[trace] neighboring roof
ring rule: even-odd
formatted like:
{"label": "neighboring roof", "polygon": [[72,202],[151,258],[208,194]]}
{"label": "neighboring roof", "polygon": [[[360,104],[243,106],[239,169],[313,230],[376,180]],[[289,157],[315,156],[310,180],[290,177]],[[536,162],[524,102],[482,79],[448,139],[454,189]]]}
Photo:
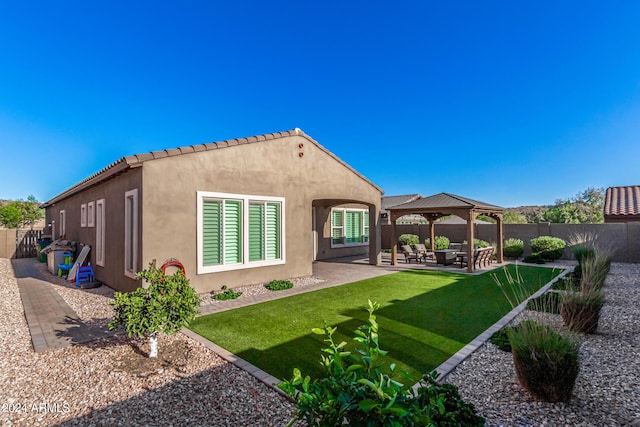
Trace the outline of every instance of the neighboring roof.
{"label": "neighboring roof", "polygon": [[640,186],[636,185],[637,186],[628,186],[610,187],[606,189],[604,208],[604,217],[616,217],[621,218],[633,216],[640,216]]}
{"label": "neighboring roof", "polygon": [[[449,217],[451,218],[440,219],[435,222],[438,224],[452,225],[465,224],[468,222],[464,219],[459,217],[454,215],[455,216]],[[474,222],[476,224],[493,224],[489,221],[486,221],[479,219],[475,219]]]}
{"label": "neighboring roof", "polygon": [[293,136],[299,136],[303,137],[350,170],[383,194],[383,190],[324,147],[312,138],[306,134],[299,128],[287,131],[233,139],[216,142],[186,146],[172,149],[168,149],[141,154],[123,157],[46,202],[42,204],[42,207],[46,207],[90,187],[114,177],[133,167],[141,166],[144,162],[157,159],[204,151],[214,150],[224,148],[253,143],[258,143]]}
{"label": "neighboring roof", "polygon": [[408,195],[389,196],[381,197],[381,212],[383,212],[390,207],[395,206],[409,202],[417,199],[423,197],[419,194],[410,194]]}
{"label": "neighboring roof", "polygon": [[418,199],[399,205],[388,208],[391,210],[405,210],[438,209],[476,209],[497,211],[501,212],[505,209],[498,206],[452,194],[446,193],[440,193],[435,195]]}

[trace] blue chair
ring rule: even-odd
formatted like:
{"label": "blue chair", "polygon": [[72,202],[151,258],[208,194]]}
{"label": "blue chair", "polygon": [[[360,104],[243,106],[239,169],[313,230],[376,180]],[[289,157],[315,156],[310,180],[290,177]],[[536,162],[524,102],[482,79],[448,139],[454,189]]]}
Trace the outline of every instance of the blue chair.
{"label": "blue chair", "polygon": [[80,266],[79,263],[76,273],[76,287],[80,287],[82,282],[90,283],[95,281],[95,277],[94,272],[90,263],[86,266]]}

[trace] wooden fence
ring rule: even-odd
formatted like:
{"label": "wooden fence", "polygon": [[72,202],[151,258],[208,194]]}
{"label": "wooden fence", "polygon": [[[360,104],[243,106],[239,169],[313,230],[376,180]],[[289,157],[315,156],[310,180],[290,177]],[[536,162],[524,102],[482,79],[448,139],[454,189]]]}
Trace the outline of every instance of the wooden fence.
{"label": "wooden fence", "polygon": [[0,229],[0,258],[24,258],[37,257],[38,255],[37,241],[42,237],[43,231],[41,230],[27,230],[5,229]]}

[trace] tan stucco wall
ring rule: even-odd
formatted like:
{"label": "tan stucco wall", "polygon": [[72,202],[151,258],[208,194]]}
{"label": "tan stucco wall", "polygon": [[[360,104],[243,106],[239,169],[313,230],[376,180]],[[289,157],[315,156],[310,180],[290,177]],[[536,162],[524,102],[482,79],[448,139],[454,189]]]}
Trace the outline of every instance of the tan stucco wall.
{"label": "tan stucco wall", "polygon": [[[177,258],[184,264],[192,285],[200,292],[218,289],[223,285],[234,287],[277,279],[305,276],[312,274],[313,241],[312,230],[312,205],[314,200],[325,199],[334,201],[367,203],[375,207],[375,218],[377,223],[381,192],[302,135],[282,138],[148,161],[143,164],[143,185],[146,193],[142,199],[142,223],[145,230],[142,245],[142,258],[145,265],[150,259],[157,259],[159,264],[170,258]],[[286,264],[197,275],[197,191],[232,193],[248,195],[285,197],[285,210]],[[323,225],[318,224],[317,229],[322,230]]]}
{"label": "tan stucco wall", "polygon": [[[56,221],[56,239],[59,232],[59,212],[65,209],[66,223],[66,239],[84,244],[89,244],[92,248],[90,256],[96,279],[117,290],[124,291],[133,290],[139,286],[139,282],[124,276],[124,206],[125,192],[137,188],[139,192],[139,199],[142,200],[142,169],[132,169],[106,182],[90,188],[57,202],[46,209],[46,223],[50,224],[52,219]],[[81,227],[80,214],[81,205],[91,202],[95,202],[100,199],[105,199],[105,266],[98,266],[95,261],[96,227]],[[142,258],[138,257],[138,263],[139,269],[143,269]],[[139,239],[142,235],[142,227],[139,227]]]}

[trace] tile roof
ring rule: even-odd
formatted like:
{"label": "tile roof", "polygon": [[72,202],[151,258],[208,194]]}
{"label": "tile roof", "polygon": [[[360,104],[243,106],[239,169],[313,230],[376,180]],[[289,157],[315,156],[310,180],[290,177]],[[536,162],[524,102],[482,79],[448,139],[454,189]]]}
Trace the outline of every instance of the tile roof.
{"label": "tile roof", "polygon": [[607,188],[605,196],[604,213],[605,216],[629,216],[640,215],[640,185],[630,186],[611,187]]}
{"label": "tile roof", "polygon": [[44,208],[85,189],[98,184],[124,172],[130,168],[140,166],[147,161],[168,157],[175,156],[203,151],[213,150],[247,144],[258,143],[293,136],[299,136],[303,137],[367,182],[383,194],[383,190],[324,147],[300,129],[295,127],[295,129],[286,131],[220,141],[149,152],[150,153],[137,154],[123,157],[109,165],[41,205]]}

